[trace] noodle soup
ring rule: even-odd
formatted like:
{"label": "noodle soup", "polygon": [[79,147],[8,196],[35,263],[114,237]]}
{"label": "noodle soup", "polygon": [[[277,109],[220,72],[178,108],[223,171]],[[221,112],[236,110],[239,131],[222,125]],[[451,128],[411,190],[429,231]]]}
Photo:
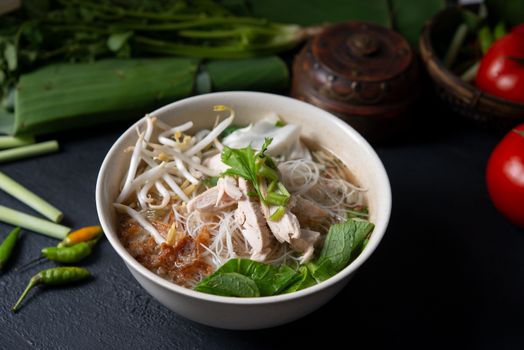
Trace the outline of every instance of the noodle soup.
{"label": "noodle soup", "polygon": [[213,129],[194,130],[191,122],[172,126],[148,116],[145,130],[137,130],[139,136],[135,145],[130,145],[131,160],[114,205],[119,214],[119,237],[125,247],[137,261],[158,275],[182,286],[207,293],[238,297],[268,296],[296,291],[326,280],[347,266],[362,250],[373,229],[373,224],[367,221],[366,190],[358,186],[343,163],[327,150],[309,147],[300,138],[300,126],[287,123],[277,115],[270,115],[251,125],[239,126],[234,124],[235,112],[226,106],[216,106],[217,120]]}

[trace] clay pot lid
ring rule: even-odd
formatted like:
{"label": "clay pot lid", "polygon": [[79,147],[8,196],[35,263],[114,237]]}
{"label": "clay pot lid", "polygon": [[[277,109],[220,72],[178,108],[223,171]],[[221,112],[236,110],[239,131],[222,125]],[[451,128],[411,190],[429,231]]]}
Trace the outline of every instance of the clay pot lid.
{"label": "clay pot lid", "polygon": [[314,38],[311,44],[312,53],[324,67],[329,69],[335,75],[352,81],[356,80],[369,82],[388,80],[406,71],[413,61],[413,53],[407,41],[399,34],[386,28],[369,23],[357,22],[346,22],[326,28],[322,33]]}

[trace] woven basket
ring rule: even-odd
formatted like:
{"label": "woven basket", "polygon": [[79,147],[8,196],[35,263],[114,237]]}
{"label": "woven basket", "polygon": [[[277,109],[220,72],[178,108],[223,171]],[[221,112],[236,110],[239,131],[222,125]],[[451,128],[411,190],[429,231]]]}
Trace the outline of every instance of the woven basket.
{"label": "woven basket", "polygon": [[466,117],[474,120],[488,127],[509,128],[520,122],[524,122],[524,104],[516,103],[499,98],[481,91],[474,85],[463,81],[446,67],[435,52],[433,43],[439,35],[449,30],[452,24],[451,32],[457,26],[460,19],[460,7],[450,7],[433,16],[426,24],[422,32],[419,43],[422,60],[428,72],[435,84],[436,90],[441,99],[450,105],[453,110]]}

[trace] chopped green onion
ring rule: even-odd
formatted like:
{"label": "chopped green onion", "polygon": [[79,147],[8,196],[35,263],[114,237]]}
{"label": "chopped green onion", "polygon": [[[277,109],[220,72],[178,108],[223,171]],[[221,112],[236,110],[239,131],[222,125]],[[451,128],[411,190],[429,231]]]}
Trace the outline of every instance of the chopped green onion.
{"label": "chopped green onion", "polygon": [[289,199],[289,196],[284,195],[273,192],[271,192],[267,194],[266,199],[267,203],[274,205],[285,206],[287,203]]}
{"label": "chopped green onion", "polygon": [[277,181],[272,181],[269,185],[267,189],[267,192],[273,192],[275,188],[276,184],[277,186]]}
{"label": "chopped green onion", "polygon": [[43,215],[54,222],[60,222],[63,216],[62,212],[50,204],[40,197],[33,193],[23,186],[0,171],[0,188],[9,194]]}
{"label": "chopped green onion", "polygon": [[19,136],[21,137],[9,136],[0,136],[0,149],[4,149],[18,147],[27,145],[32,144],[35,142],[33,137],[27,137]]}
{"label": "chopped green onion", "polygon": [[47,220],[32,216],[0,205],[0,221],[1,221],[14,226],[18,226],[40,234],[59,239],[64,239],[70,230],[68,227],[51,222]]}
{"label": "chopped green onion", "polygon": [[31,157],[56,151],[59,149],[58,141],[55,140],[14,148],[7,150],[0,151],[0,163],[20,159]]}
{"label": "chopped green onion", "polygon": [[285,207],[283,206],[279,206],[275,211],[270,217],[270,220],[273,221],[278,221],[282,218],[285,213]]}
{"label": "chopped green onion", "polygon": [[261,164],[258,171],[258,175],[259,175],[267,179],[274,181],[278,181],[278,175],[277,171],[271,168],[264,164]]}
{"label": "chopped green onion", "polygon": [[352,209],[347,209],[347,212],[346,217],[348,220],[352,218],[364,218],[368,217],[369,214],[368,209],[367,207],[363,207],[363,208],[351,210]]}
{"label": "chopped green onion", "polygon": [[278,187],[281,193],[286,196],[289,197],[291,196],[287,189],[285,187],[281,182],[278,182]]}

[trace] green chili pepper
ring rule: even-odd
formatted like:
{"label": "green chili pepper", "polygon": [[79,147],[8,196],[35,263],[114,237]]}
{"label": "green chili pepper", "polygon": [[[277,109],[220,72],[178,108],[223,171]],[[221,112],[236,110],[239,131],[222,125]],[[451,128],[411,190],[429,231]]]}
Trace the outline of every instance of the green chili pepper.
{"label": "green chili pepper", "polygon": [[18,238],[18,236],[21,230],[20,227],[17,227],[11,231],[5,239],[0,246],[0,269],[2,269],[5,265],[10,257],[14,248]]}
{"label": "green chili pepper", "polygon": [[69,264],[78,262],[82,260],[91,254],[93,246],[96,244],[97,240],[92,240],[87,242],[83,242],[67,247],[46,247],[41,250],[42,255],[48,259],[54,261],[61,263]]}
{"label": "green chili pepper", "polygon": [[92,253],[94,245],[97,243],[100,238],[86,242],[82,242],[68,247],[46,247],[41,250],[42,256],[30,261],[17,269],[19,271],[24,270],[35,264],[40,262],[45,258],[59,263],[68,264],[76,263],[82,260],[87,257]]}
{"label": "green chili pepper", "polygon": [[50,286],[64,285],[85,279],[90,276],[90,272],[86,269],[78,267],[58,267],[41,271],[35,275],[30,279],[29,283],[16,303],[12,308],[12,312],[16,312],[18,310],[19,306],[30,290],[35,286],[41,284],[41,285]]}

